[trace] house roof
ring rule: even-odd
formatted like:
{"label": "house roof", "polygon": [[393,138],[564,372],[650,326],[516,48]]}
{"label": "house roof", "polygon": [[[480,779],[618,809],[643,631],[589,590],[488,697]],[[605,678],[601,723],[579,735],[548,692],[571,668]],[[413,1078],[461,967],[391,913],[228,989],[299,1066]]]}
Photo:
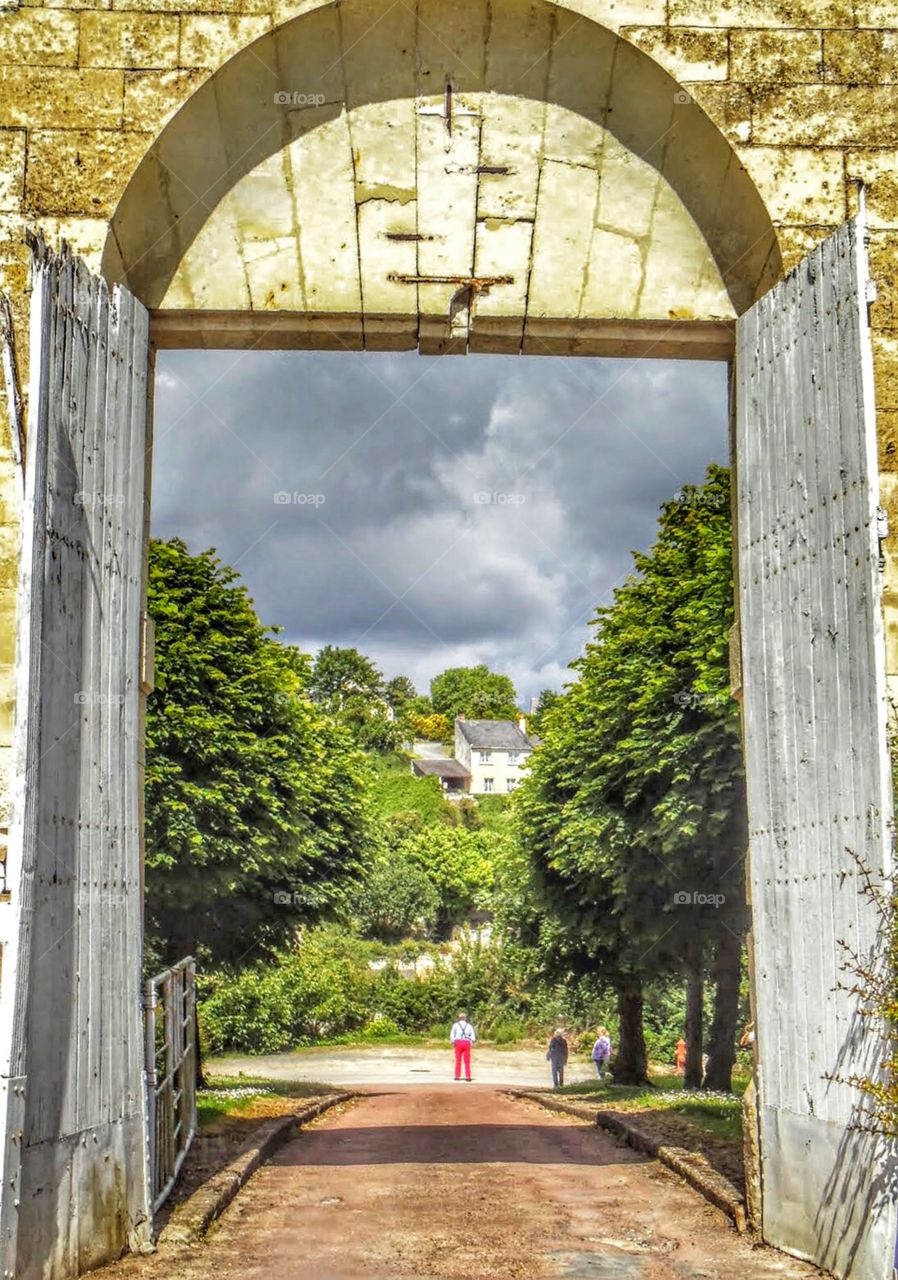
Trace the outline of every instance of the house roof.
{"label": "house roof", "polygon": [[516,751],[533,749],[531,739],[521,730],[515,721],[507,720],[477,720],[464,718],[456,720],[456,725],[468,743],[474,748]]}
{"label": "house roof", "polygon": [[435,775],[441,777],[468,779],[470,775],[461,762],[454,759],[413,759],[412,764],[415,772],[423,776]]}

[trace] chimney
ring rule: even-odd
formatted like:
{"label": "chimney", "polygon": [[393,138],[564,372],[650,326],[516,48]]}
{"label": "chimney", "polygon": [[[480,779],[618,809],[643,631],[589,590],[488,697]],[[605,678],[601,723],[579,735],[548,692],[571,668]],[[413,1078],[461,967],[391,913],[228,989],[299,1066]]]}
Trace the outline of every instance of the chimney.
{"label": "chimney", "polygon": [[525,713],[519,713],[517,723],[521,732],[525,734],[527,733],[527,723]]}

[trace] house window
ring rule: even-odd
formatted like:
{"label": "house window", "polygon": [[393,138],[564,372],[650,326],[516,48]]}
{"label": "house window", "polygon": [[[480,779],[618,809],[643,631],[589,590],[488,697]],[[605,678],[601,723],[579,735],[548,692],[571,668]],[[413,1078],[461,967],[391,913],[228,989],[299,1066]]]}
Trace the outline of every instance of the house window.
{"label": "house window", "polygon": [[483,788],[485,793],[489,793],[493,792],[494,786],[494,780],[491,776],[490,778],[484,778],[483,783]]}
{"label": "house window", "polygon": [[486,764],[491,762],[491,751],[480,751],[479,756],[479,763]]}
{"label": "house window", "polygon": [[507,792],[513,792],[516,788],[518,784],[518,780],[514,778],[508,778],[507,781]]}
{"label": "house window", "polygon": [[519,753],[516,751],[509,751],[508,756],[508,765],[517,765],[518,761],[518,757]]}

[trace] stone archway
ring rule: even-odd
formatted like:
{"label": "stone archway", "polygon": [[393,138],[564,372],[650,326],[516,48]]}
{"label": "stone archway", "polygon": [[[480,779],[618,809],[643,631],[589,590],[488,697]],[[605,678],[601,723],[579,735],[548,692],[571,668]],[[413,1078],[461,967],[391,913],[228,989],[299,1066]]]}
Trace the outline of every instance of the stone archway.
{"label": "stone archway", "polygon": [[[773,196],[772,163],[763,200],[727,137],[679,83],[632,40],[586,17],[542,0],[464,0],[460,3],[348,0],[295,15],[228,58],[215,48],[210,78],[192,95],[177,87],[178,112],[153,141],[155,126],[110,159],[109,202],[100,221],[104,272],[153,309],[156,341],[192,345],[420,346],[423,350],[540,350],[729,356],[732,325],[782,274],[781,234],[769,212],[794,198]],[[84,57],[102,59],[96,78],[58,74],[58,98],[78,80],[75,102],[111,121],[126,83],[114,80],[134,57],[132,18],[112,10],[79,18]],[[51,96],[14,107],[14,121],[35,113],[27,180],[51,202],[37,212],[58,212],[53,145],[75,169],[83,164],[77,141],[54,138],[60,113]],[[854,168],[878,172],[870,157],[848,160],[834,147],[839,163],[835,193],[809,198],[788,248],[794,260],[845,214],[846,177]],[[763,98],[749,155],[807,135],[800,123],[781,124],[785,106]],[[200,59],[195,25],[180,17],[140,14],[151,21],[145,57],[162,59],[174,29]],[[744,52],[750,43],[722,31],[727,68],[739,66],[752,92],[767,81]],[[9,944],[24,896],[18,895],[0,923],[0,943]],[[808,21],[846,26],[835,6],[815,5]],[[668,51],[676,41],[667,19],[654,18],[653,32]],[[808,179],[801,156],[791,162],[801,184],[817,186],[817,168]],[[742,23],[755,23],[751,5],[735,0]],[[94,332],[81,315],[69,313],[80,335]],[[878,123],[856,132],[875,145]],[[23,100],[36,76],[19,77]],[[850,306],[863,295],[852,275]],[[779,21],[771,5],[758,21]],[[814,1198],[805,1180],[795,1197]],[[21,283],[14,298],[20,309],[27,290]],[[698,3],[691,12],[717,23]],[[796,1186],[805,1169],[794,1159]],[[4,968],[4,997],[13,981]],[[143,156],[132,176],[133,151]]]}
{"label": "stone archway", "polygon": [[[424,350],[590,350],[590,321],[654,322],[731,321],[779,276],[782,263],[770,215],[728,141],[688,93],[651,58],[599,24],[542,0],[429,6],[425,17],[404,5],[352,1],[337,8],[316,9],[262,37],[226,63],[175,115],[138,166],[113,216],[103,260],[106,277],[124,282],[152,309],[206,313],[201,342],[213,342],[209,312],[263,312],[267,342],[328,342],[326,318],[331,317],[331,342],[376,348],[418,345]],[[317,337],[279,321],[266,323],[272,312],[318,317]],[[726,354],[711,341],[696,354]],[[177,332],[177,316],[166,316],[166,334]]]}

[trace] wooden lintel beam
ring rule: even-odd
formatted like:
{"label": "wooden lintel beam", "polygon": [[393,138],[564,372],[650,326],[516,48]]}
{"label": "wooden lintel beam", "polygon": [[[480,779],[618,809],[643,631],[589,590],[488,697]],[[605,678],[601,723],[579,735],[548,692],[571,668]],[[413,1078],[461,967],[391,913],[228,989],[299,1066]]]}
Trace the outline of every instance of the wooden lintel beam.
{"label": "wooden lintel beam", "polygon": [[[222,311],[158,310],[151,314],[151,340],[157,349],[249,349],[410,350],[417,349],[424,320],[429,342],[441,324],[448,324],[443,317],[388,314]],[[473,316],[468,346],[471,352],[679,359],[729,361],[734,350],[734,322],[717,320],[552,319]]]}

